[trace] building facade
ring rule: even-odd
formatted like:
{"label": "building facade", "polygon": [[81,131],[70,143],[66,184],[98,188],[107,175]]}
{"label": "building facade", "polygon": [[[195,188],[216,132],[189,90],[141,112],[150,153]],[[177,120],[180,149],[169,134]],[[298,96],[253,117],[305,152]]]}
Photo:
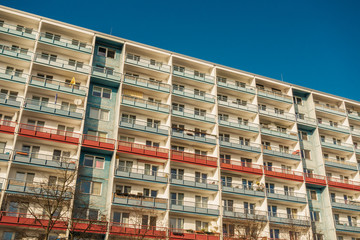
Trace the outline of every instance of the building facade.
{"label": "building facade", "polygon": [[0,6],[0,161],[1,197],[0,236],[4,239],[40,239],[48,222],[45,200],[58,198],[59,192],[66,193],[60,202],[65,205],[54,212],[53,217],[61,215],[54,224],[49,239],[65,238],[74,232],[79,239],[82,232],[88,232],[87,239],[204,239],[208,240],[235,239],[254,233],[263,239],[308,239],[351,240],[360,239],[360,180],[358,163],[360,149],[360,103],[354,101],[197,59],[34,15]]}

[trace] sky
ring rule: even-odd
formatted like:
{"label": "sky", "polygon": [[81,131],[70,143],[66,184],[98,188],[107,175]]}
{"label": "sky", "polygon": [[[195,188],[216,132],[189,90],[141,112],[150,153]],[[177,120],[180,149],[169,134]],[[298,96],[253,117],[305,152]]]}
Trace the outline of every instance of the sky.
{"label": "sky", "polygon": [[50,0],[2,0],[0,4],[10,7],[109,34],[186,55],[276,79],[317,90],[360,101],[360,21],[360,0],[245,0],[223,1],[207,0],[156,1],[142,0],[93,1],[65,0],[58,1]]}

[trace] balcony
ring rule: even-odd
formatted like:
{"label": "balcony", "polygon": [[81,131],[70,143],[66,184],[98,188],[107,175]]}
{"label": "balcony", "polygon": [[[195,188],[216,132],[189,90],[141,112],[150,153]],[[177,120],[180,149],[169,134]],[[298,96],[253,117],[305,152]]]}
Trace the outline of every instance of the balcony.
{"label": "balcony", "polygon": [[265,211],[256,210],[252,209],[238,208],[231,207],[227,206],[229,207],[224,207],[223,214],[224,217],[233,218],[244,220],[259,221],[267,221],[267,212]]}
{"label": "balcony", "polygon": [[110,235],[114,235],[125,236],[125,238],[129,237],[130,239],[133,237],[138,238],[136,237],[147,239],[149,238],[154,239],[166,239],[167,237],[167,228],[163,227],[153,226],[134,224],[128,224],[124,223],[112,222],[110,225],[109,233]]}
{"label": "balcony", "polygon": [[300,182],[304,181],[304,177],[303,172],[296,171],[279,168],[276,167],[264,166],[264,172],[266,176],[284,179],[287,180],[300,181]]}
{"label": "balcony", "polygon": [[333,141],[326,139],[321,139],[321,143],[322,147],[324,147],[337,150],[349,152],[354,152],[353,145],[346,143],[341,142]]}
{"label": "balcony", "polygon": [[268,108],[264,109],[259,108],[259,112],[261,115],[278,118],[283,120],[294,121],[295,121],[295,114],[290,113],[275,109]]}
{"label": "balcony", "polygon": [[296,119],[299,124],[307,125],[309,126],[316,127],[317,121],[316,119],[304,116],[305,115],[301,115],[297,113],[296,115]]}
{"label": "balcony", "polygon": [[138,58],[134,58],[132,54],[129,56],[130,55],[126,55],[125,63],[126,61],[126,63],[138,66],[149,69],[163,72],[168,73],[170,73],[171,66],[161,63],[162,62],[153,61],[150,59],[144,58],[142,57]]}
{"label": "balcony", "polygon": [[88,88],[83,86],[79,86],[61,81],[52,79],[48,79],[43,77],[33,76],[31,76],[29,84],[34,87],[38,87],[54,91],[58,91],[66,93],[73,94],[81,96],[85,96],[88,90]]}
{"label": "balcony", "polygon": [[91,68],[90,66],[79,62],[74,62],[69,59],[68,60],[60,58],[45,54],[37,53],[35,56],[35,62],[42,64],[43,64],[67,70],[74,71],[81,73],[87,74],[90,72]]}
{"label": "balcony", "polygon": [[136,130],[144,132],[157,134],[161,135],[168,136],[168,131],[169,127],[161,125],[159,125],[140,120],[135,120],[123,117],[120,122],[120,128],[124,128],[129,129]]}
{"label": "balcony", "polygon": [[348,115],[349,119],[351,119],[355,120],[360,121],[360,111],[358,111],[348,110]]}
{"label": "balcony", "polygon": [[284,94],[280,92],[272,91],[258,88],[257,91],[259,97],[267,98],[268,99],[275,100],[291,104],[293,103],[292,97],[288,95]]}
{"label": "balcony", "polygon": [[350,129],[352,134],[353,135],[359,137],[360,137],[360,128],[356,127],[358,128],[352,128]]}
{"label": "balcony", "polygon": [[176,185],[178,186],[196,188],[200,189],[217,191],[218,189],[218,180],[204,179],[205,178],[187,176],[183,175],[171,174],[170,182],[172,185]]}
{"label": "balcony", "polygon": [[115,177],[143,181],[161,183],[166,184],[167,182],[167,174],[163,172],[156,171],[145,169],[130,168],[124,167],[117,167],[115,170]]}
{"label": "balcony", "polygon": [[315,103],[315,108],[316,110],[328,113],[342,116],[346,116],[346,112],[345,110],[338,107],[332,106],[331,106],[328,104]]}
{"label": "balcony", "polygon": [[326,177],[324,176],[311,173],[304,173],[306,183],[316,185],[326,186]]}
{"label": "balcony", "polygon": [[130,96],[122,95],[122,104],[128,106],[134,107],[151,111],[160,112],[167,114],[170,112],[170,106],[166,104],[159,103],[143,99]]}
{"label": "balcony", "polygon": [[252,104],[242,104],[240,103],[236,100],[232,100],[224,101],[219,99],[218,102],[219,105],[222,106],[231,107],[229,108],[237,109],[245,111],[247,111],[255,113],[257,112],[257,106]]}
{"label": "balcony", "polygon": [[264,155],[268,155],[271,156],[284,158],[286,159],[300,161],[300,151],[298,150],[291,150],[274,146],[262,145]]}
{"label": "balcony", "polygon": [[236,129],[249,131],[253,132],[257,132],[259,131],[259,127],[258,124],[253,123],[249,122],[239,121],[238,119],[232,118],[225,118],[221,119],[219,116],[219,125],[225,127],[235,128]]}
{"label": "balcony", "polygon": [[352,190],[359,191],[360,191],[360,182],[350,180],[346,179],[342,179],[333,177],[327,177],[329,187],[335,187],[339,188]]}
{"label": "balcony", "polygon": [[203,165],[213,167],[217,167],[217,158],[215,157],[213,157],[191,153],[179,151],[171,150],[171,159],[172,161],[176,161],[190,163]]}
{"label": "balcony", "polygon": [[123,83],[126,84],[143,88],[158,91],[167,93],[171,93],[170,92],[171,85],[167,84],[154,80],[147,79],[128,75],[124,75]]}
{"label": "balcony", "polygon": [[37,100],[30,99],[26,99],[25,102],[25,109],[28,110],[40,112],[49,114],[53,114],[58,115],[63,117],[67,117],[79,119],[82,119],[84,111],[84,109],[76,107],[77,108],[72,108],[72,106],[63,105],[61,104],[45,102]]}
{"label": "balcony", "polygon": [[150,146],[135,143],[120,141],[118,141],[118,147],[117,151],[122,152],[152,157],[158,158],[162,158],[167,159],[169,150],[168,149]]}
{"label": "balcony", "polygon": [[15,132],[16,122],[4,120],[0,120],[0,132],[8,133],[12,133],[13,134]]}
{"label": "balcony", "polygon": [[322,122],[318,122],[318,127],[321,129],[329,130],[342,133],[349,134],[349,127],[342,125],[334,125],[334,124],[330,122],[320,121]]}
{"label": "balcony", "polygon": [[239,184],[227,183],[223,183],[222,186],[222,192],[225,193],[237,194],[242,195],[254,197],[258,197],[262,198],[265,197],[264,187],[261,185],[247,185]]}
{"label": "balcony", "polygon": [[310,226],[311,221],[310,221],[309,217],[305,216],[296,215],[292,214],[280,213],[269,213],[269,218],[270,222],[272,222],[280,224],[294,225],[303,226]]}
{"label": "balcony", "polygon": [[21,124],[23,123],[20,124],[19,133],[20,135],[38,138],[56,141],[62,142],[66,143],[77,144],[79,143],[79,139],[81,135],[80,133],[71,132],[49,128],[31,125],[27,124]]}
{"label": "balcony", "polygon": [[255,88],[248,85],[242,84],[240,84],[236,81],[228,79],[226,79],[226,82],[221,81],[217,81],[218,86],[221,87],[230,89],[239,91],[244,93],[255,94]]}
{"label": "balcony", "polygon": [[32,153],[20,150],[15,150],[15,154],[13,162],[28,165],[45,167],[58,169],[75,170],[77,160],[73,158],[51,155],[36,153]]}
{"label": "balcony", "polygon": [[195,93],[194,90],[184,89],[181,90],[172,88],[172,93],[177,96],[185,97],[190,99],[202,101],[210,103],[215,103],[215,96],[207,93]]}
{"label": "balcony", "polygon": [[120,84],[122,74],[111,69],[103,67],[98,67],[92,66],[91,69],[91,73],[92,77],[96,77],[101,79],[102,80],[107,80],[111,82],[115,82],[117,85]]}
{"label": "balcony", "polygon": [[239,139],[235,138],[220,137],[219,140],[221,148],[222,147],[231,148],[244,151],[259,153],[261,152],[260,144],[255,143],[251,142],[245,142]]}
{"label": "balcony", "polygon": [[306,199],[306,194],[294,192],[292,191],[288,191],[272,189],[271,188],[266,190],[268,199],[279,200],[285,201],[296,202],[306,204],[307,200]]}
{"label": "balcony", "polygon": [[21,72],[8,69],[2,68],[0,68],[0,79],[3,80],[19,83],[25,84],[27,80],[28,76],[28,74],[25,74]]}
{"label": "balcony", "polygon": [[337,231],[342,231],[354,233],[360,233],[360,224],[356,222],[347,221],[343,221],[335,220],[335,227]]}
{"label": "balcony", "polygon": [[108,138],[99,137],[97,136],[83,134],[83,140],[82,145],[87,147],[103,149],[104,150],[113,151],[115,148],[115,144],[116,140]]}
{"label": "balcony", "polygon": [[118,194],[114,193],[113,198],[113,204],[116,205],[124,206],[129,207],[141,207],[154,209],[159,210],[166,210],[167,208],[167,199],[163,198],[145,197],[145,196],[126,194]]}
{"label": "balcony", "polygon": [[264,135],[275,137],[283,138],[286,139],[296,141],[298,140],[297,133],[295,132],[287,131],[289,130],[283,131],[281,129],[281,131],[275,128],[269,129],[271,128],[267,128],[263,127],[261,129],[261,133]]}
{"label": "balcony", "polygon": [[5,56],[14,58],[22,60],[30,61],[33,55],[34,54],[30,51],[22,49],[15,47],[0,45],[0,55],[4,55]]}
{"label": "balcony", "polygon": [[12,95],[1,93],[0,94],[0,105],[2,105],[12,107],[19,108],[21,105],[23,98],[18,96]]}
{"label": "balcony", "polygon": [[9,161],[11,157],[13,154],[13,150],[11,149],[2,148],[4,149],[0,149],[0,161]]}
{"label": "balcony", "polygon": [[35,40],[37,32],[31,28],[24,27],[18,26],[20,25],[15,25],[4,23],[0,25],[0,32],[2,33],[9,34],[15,36],[22,37],[30,39]]}
{"label": "balcony", "polygon": [[211,232],[199,231],[195,231],[190,229],[186,230],[182,229],[169,229],[169,239],[172,240],[179,240],[183,239],[190,240],[220,240],[220,234]]}
{"label": "balcony", "polygon": [[193,70],[185,69],[177,70],[173,69],[173,75],[197,81],[204,83],[210,84],[214,84],[214,77],[206,74],[198,73],[197,71]]}
{"label": "balcony", "polygon": [[39,41],[40,42],[41,42],[56,46],[61,47],[68,49],[86,53],[91,54],[92,50],[92,46],[85,43],[81,43],[78,41],[75,42],[73,39],[63,38],[64,37],[59,38],[52,34],[48,34],[43,32],[40,34]]}
{"label": "balcony", "polygon": [[324,158],[325,162],[325,166],[330,167],[341,169],[354,171],[358,171],[358,164],[354,162],[346,161],[342,161],[342,160],[331,157],[327,157],[329,158]]}
{"label": "balcony", "polygon": [[172,129],[172,137],[184,140],[188,140],[202,143],[215,145],[216,143],[216,137],[213,135],[206,134],[204,133],[196,132],[192,130]]}
{"label": "balcony", "polygon": [[182,117],[194,120],[202,121],[211,123],[215,123],[215,120],[216,116],[212,114],[200,112],[200,111],[194,109],[184,108],[174,108],[173,106],[172,113],[175,116]]}
{"label": "balcony", "polygon": [[210,215],[218,216],[219,214],[219,206],[217,205],[205,203],[200,203],[187,201],[171,199],[170,202],[170,211],[199,214]]}
{"label": "balcony", "polygon": [[331,200],[332,208],[343,209],[353,211],[360,211],[360,202],[351,200],[346,200],[343,198],[331,198]]}
{"label": "balcony", "polygon": [[221,159],[221,169],[243,172],[255,174],[262,175],[263,171],[262,166],[256,164],[238,161],[226,159]]}

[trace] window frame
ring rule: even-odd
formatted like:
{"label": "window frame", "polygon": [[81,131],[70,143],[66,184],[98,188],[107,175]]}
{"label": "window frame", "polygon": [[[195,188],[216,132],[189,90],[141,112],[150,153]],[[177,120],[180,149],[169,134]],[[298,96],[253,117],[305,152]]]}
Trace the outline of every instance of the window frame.
{"label": "window frame", "polygon": [[[101,196],[102,190],[102,182],[97,182],[89,180],[81,180],[80,185],[80,192],[83,194],[98,196]],[[82,184],[86,182],[89,182],[90,184],[89,193],[83,191],[83,189]],[[100,189],[99,194],[94,194],[93,191],[94,187],[94,183],[96,183],[100,184]]]}
{"label": "window frame", "polygon": [[[110,117],[110,110],[99,108],[94,107],[90,107],[89,110],[89,118],[98,120],[103,121],[109,121]],[[102,111],[107,112],[107,119],[105,120],[106,119],[101,119],[101,113]],[[93,117],[91,113],[91,111],[95,111],[93,110],[97,110],[97,117]]]}
{"label": "window frame", "polygon": [[[94,85],[92,89],[92,96],[103,98],[107,99],[111,99],[112,95],[112,90],[108,88],[101,87],[96,85]],[[94,90],[95,88],[99,88],[100,90],[100,96],[98,96],[94,94]],[[104,97],[104,90],[109,90],[110,92],[109,97]]]}
{"label": "window frame", "polygon": [[[83,164],[81,164],[85,167],[89,168],[98,169],[104,169],[105,167],[105,157],[101,157],[93,155],[86,154],[84,155]],[[85,161],[86,157],[92,157],[92,166],[85,165]],[[103,163],[102,168],[96,167],[97,166],[96,162],[100,159],[98,158],[103,159]]]}

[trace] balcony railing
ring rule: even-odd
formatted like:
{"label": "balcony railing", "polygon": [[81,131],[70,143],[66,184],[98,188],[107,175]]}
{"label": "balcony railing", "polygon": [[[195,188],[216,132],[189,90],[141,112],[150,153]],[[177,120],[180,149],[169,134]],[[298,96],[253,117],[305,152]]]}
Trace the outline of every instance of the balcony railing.
{"label": "balcony railing", "polygon": [[195,90],[184,89],[180,90],[173,88],[172,91],[173,94],[179,96],[181,96],[197,100],[205,101],[206,102],[215,103],[215,96],[211,94],[207,93],[198,93],[198,94],[193,91]]}
{"label": "balcony railing", "polygon": [[67,105],[55,103],[51,103],[37,100],[30,99],[26,99],[25,102],[25,108],[31,110],[39,111],[41,112],[60,115],[60,116],[71,117],[75,118],[80,119],[83,117],[84,109],[82,108],[77,107],[73,108],[72,105],[68,106],[68,103]]}
{"label": "balcony railing", "polygon": [[333,177],[327,177],[328,183],[329,186],[353,190],[360,191],[360,182],[346,179],[342,179]]}
{"label": "balcony railing", "polygon": [[345,133],[349,133],[349,128],[348,126],[340,125],[335,125],[332,123],[323,121],[319,122],[318,120],[318,124],[319,128],[321,128],[334,131]]}
{"label": "balcony railing", "polygon": [[356,171],[358,170],[358,164],[355,162],[353,162],[337,159],[333,157],[326,157],[328,158],[324,158],[326,167],[327,166],[330,167],[340,168],[349,170]]}
{"label": "balcony railing", "polygon": [[21,123],[20,125],[19,134],[24,135],[35,137],[43,138],[51,140],[59,141],[67,143],[75,143],[75,144],[79,143],[79,139],[81,135],[80,133],[72,132],[61,130],[50,128],[32,125],[26,124]]}
{"label": "balcony railing", "polygon": [[272,222],[274,222],[282,224],[289,224],[294,225],[309,226],[310,224],[310,218],[306,216],[297,215],[293,214],[279,213],[270,213],[269,211],[269,220]]}
{"label": "balcony railing", "polygon": [[211,123],[215,123],[216,115],[207,113],[203,113],[198,111],[194,109],[184,108],[177,108],[173,107],[172,110],[172,114],[176,116],[179,116],[187,118],[196,120],[209,122]]}
{"label": "balcony railing", "polygon": [[26,27],[22,27],[18,25],[14,25],[6,23],[4,23],[0,25],[0,32],[9,34],[13,35],[27,38],[31,39],[35,39],[36,37],[37,31],[36,31],[31,28]]}
{"label": "balcony railing", "polygon": [[23,100],[23,98],[18,96],[8,94],[0,93],[0,104],[1,104],[13,107],[20,107],[21,104]]}
{"label": "balcony railing", "polygon": [[259,184],[253,185],[235,184],[231,183],[227,183],[223,182],[222,185],[222,190],[223,192],[237,194],[250,196],[257,197],[265,197],[264,186]]}
{"label": "balcony railing", "polygon": [[303,172],[296,171],[280,168],[268,166],[264,166],[264,171],[265,175],[272,177],[280,178],[285,179],[297,181],[303,181],[304,179]]}
{"label": "balcony railing", "polygon": [[216,137],[213,135],[197,132],[190,130],[172,129],[172,136],[177,138],[189,140],[210,144],[216,144]]}
{"label": "balcony railing", "polygon": [[253,112],[257,112],[257,106],[252,104],[242,104],[235,100],[230,100],[226,101],[220,100],[218,101],[219,105],[231,107],[237,109]]}
{"label": "balcony railing", "polygon": [[71,61],[68,59],[63,59],[58,57],[54,57],[50,55],[46,55],[39,53],[38,52],[35,56],[35,62],[40,63],[56,67],[63,68],[67,70],[75,71],[88,74],[89,73],[91,68],[90,66],[83,63],[76,62]]}
{"label": "balcony railing", "polygon": [[263,169],[261,165],[245,162],[238,161],[234,160],[226,159],[221,159],[221,168],[224,169],[236,171],[251,173],[256,174],[261,174],[263,173]]}
{"label": "balcony railing", "polygon": [[262,97],[266,97],[267,98],[281,101],[286,102],[292,104],[293,102],[292,97],[288,95],[284,94],[280,92],[273,91],[257,88],[258,95]]}
{"label": "balcony railing", "polygon": [[348,199],[346,200],[342,198],[331,198],[331,203],[333,208],[347,209],[350,210],[360,211],[360,202],[358,201],[350,200]]}
{"label": "balcony railing", "polygon": [[236,138],[220,137],[219,136],[220,146],[223,147],[228,147],[246,151],[255,152],[261,153],[261,149],[260,144],[259,144],[252,142],[246,142]]}
{"label": "balcony railing", "polygon": [[335,108],[335,106],[331,106],[326,104],[319,103],[315,103],[315,107],[318,111],[319,110],[335,114],[340,115],[341,115],[345,116],[346,114],[346,113],[345,109],[342,109],[336,106]]}
{"label": "balcony railing", "polygon": [[217,167],[217,158],[215,157],[213,157],[191,153],[180,151],[171,150],[171,160],[199,164],[213,167]]}
{"label": "balcony railing", "polygon": [[263,211],[259,210],[242,208],[236,208],[228,206],[226,208],[225,206],[223,210],[224,212],[224,217],[236,218],[239,219],[250,220],[267,221],[267,211]]}
{"label": "balcony railing", "polygon": [[156,61],[152,61],[149,59],[141,57],[138,59],[136,58],[135,60],[134,58],[127,55],[125,61],[127,63],[128,63],[151,69],[160,71],[168,73],[170,73],[171,66],[164,64],[161,62]]}
{"label": "balcony railing", "polygon": [[321,144],[323,147],[327,147],[333,149],[345,151],[349,152],[353,152],[353,145],[348,143],[341,142],[328,140],[329,139],[321,139]]}
{"label": "balcony railing", "polygon": [[295,121],[295,114],[282,111],[274,109],[268,108],[267,107],[265,111],[265,109],[259,108],[259,112],[260,114],[283,119],[293,121]]}
{"label": "balcony railing", "polygon": [[88,135],[84,134],[83,137],[83,143],[81,143],[85,146],[99,148],[107,150],[114,150],[115,148],[115,144],[116,140],[114,139],[100,137],[92,135]]}
{"label": "balcony railing", "polygon": [[150,170],[151,169],[142,169],[134,168],[122,167],[118,166],[115,170],[115,177],[117,177],[133,179],[146,181],[163,183],[167,183],[167,174],[163,172]]}
{"label": "balcony railing", "polygon": [[184,175],[176,174],[171,174],[170,183],[173,184],[182,186],[198,188],[212,190],[218,190],[218,181],[216,180],[209,179],[205,178],[188,176]]}
{"label": "balcony railing", "polygon": [[314,174],[312,173],[304,173],[306,183],[318,185],[322,185],[325,186],[326,184],[326,176]]}
{"label": "balcony railing", "polygon": [[219,125],[221,126],[225,126],[239,129],[244,130],[252,131],[254,132],[258,132],[259,130],[259,125],[251,122],[244,122],[234,118],[227,118],[219,117]]}
{"label": "balcony railing", "polygon": [[5,120],[0,120],[0,131],[5,132],[7,132],[14,133],[16,125],[16,122]]}
{"label": "balcony railing", "polygon": [[191,229],[186,229],[188,230],[182,229],[176,229],[172,228],[170,229],[169,230],[169,239],[172,240],[178,240],[182,239],[191,240],[220,240],[220,234],[218,233],[202,231],[195,231]]}
{"label": "balcony railing", "polygon": [[0,161],[9,161],[10,159],[13,155],[13,150],[11,149],[4,148],[0,149]]}
{"label": "balcony railing", "polygon": [[0,45],[0,54],[3,55],[11,57],[18,58],[24,60],[26,60],[30,61],[33,55],[33,52],[19,48],[15,47]]}
{"label": "balcony railing", "polygon": [[124,75],[124,80],[122,81],[126,84],[128,84],[145,88],[158,91],[169,93],[170,91],[171,85],[167,84],[157,81],[143,78],[139,77],[136,77],[128,75]]}
{"label": "balcony railing", "polygon": [[120,152],[133,153],[131,154],[143,155],[158,158],[163,158],[167,159],[168,157],[169,150],[164,148],[149,146],[142,144],[135,143],[122,141],[118,141],[118,149],[116,149]]}
{"label": "balcony railing", "polygon": [[124,205],[122,206],[142,207],[166,210],[167,208],[167,199],[163,198],[145,197],[145,196],[126,194],[118,194],[114,193],[113,198],[113,204]]}
{"label": "balcony railing", "polygon": [[202,214],[215,215],[219,215],[219,206],[214,204],[210,204],[202,202],[202,203],[197,202],[193,202],[180,200],[170,199],[170,210],[181,212],[195,213]]}
{"label": "balcony railing", "polygon": [[308,124],[312,125],[316,125],[317,121],[316,119],[304,116],[298,114],[294,115],[296,116],[296,120],[300,123]]}
{"label": "balcony railing", "polygon": [[277,137],[284,138],[296,141],[298,140],[297,133],[295,132],[290,131],[286,130],[285,131],[281,131],[276,128],[268,128],[262,127],[261,129],[261,133],[266,135],[273,136]]}
{"label": "balcony railing", "polygon": [[37,76],[31,76],[30,83],[30,85],[34,86],[41,87],[52,90],[75,94],[85,96],[87,92],[87,88],[88,87],[75,85],[61,81]]}
{"label": "balcony railing", "polygon": [[14,70],[2,68],[0,68],[0,78],[6,80],[22,83],[25,83],[28,77],[28,74]]}
{"label": "balcony railing", "polygon": [[42,154],[35,152],[29,152],[21,150],[15,150],[14,162],[22,163],[23,164],[41,166],[52,168],[60,168],[65,169],[74,170],[76,165],[77,160],[74,158],[62,156],[50,155],[46,154]]}
{"label": "balcony railing", "polygon": [[135,120],[128,118],[122,117],[120,123],[120,127],[128,128],[129,129],[133,129],[146,132],[159,134],[164,135],[168,135],[168,133],[169,127],[148,122],[140,120]]}
{"label": "balcony railing", "polygon": [[267,155],[275,156],[288,159],[300,161],[300,151],[298,150],[281,148],[277,146],[271,145],[272,146],[266,145],[262,145],[263,153]]}
{"label": "balcony railing", "polygon": [[266,190],[268,198],[279,200],[290,201],[298,202],[302,203],[306,203],[306,194],[292,191],[288,191],[273,189],[272,190],[271,188]]}
{"label": "balcony railing", "polygon": [[130,224],[115,222],[111,222],[109,231],[110,235],[118,235],[128,237],[133,237],[138,238],[136,237],[142,238],[143,236],[146,240],[148,238],[161,239],[166,239],[167,237],[167,228],[165,227],[154,226],[144,225],[134,224]]}
{"label": "balcony railing", "polygon": [[360,136],[360,128],[352,128],[350,129],[352,134],[353,135]]}
{"label": "balcony railing", "polygon": [[169,113],[170,109],[170,106],[166,104],[159,103],[147,100],[141,98],[131,97],[133,96],[122,95],[122,104],[130,106],[132,106],[148,110],[166,113]]}
{"label": "balcony railing", "polygon": [[206,74],[196,74],[195,75],[196,71],[187,69],[180,71],[173,69],[173,73],[176,77],[177,76],[183,77],[198,81],[210,84],[214,84],[214,77]]}
{"label": "balcony railing", "polygon": [[55,45],[66,48],[83,52],[87,53],[91,53],[92,51],[92,46],[88,44],[80,42],[79,41],[75,42],[71,39],[65,38],[63,37],[59,38],[52,34],[49,34],[42,32],[40,35],[39,41]]}
{"label": "balcony railing", "polygon": [[94,76],[102,78],[111,80],[116,82],[120,82],[121,80],[121,73],[117,72],[112,69],[107,68],[103,67],[98,67],[92,66],[91,68],[91,72],[92,76]]}
{"label": "balcony railing", "polygon": [[350,119],[359,120],[360,120],[360,111],[358,111],[348,110],[347,113],[348,111],[348,116]]}
{"label": "balcony railing", "polygon": [[243,92],[253,94],[255,94],[255,88],[245,84],[237,84],[237,81],[229,79],[226,79],[226,82],[218,81],[217,82],[218,86],[240,91]]}
{"label": "balcony railing", "polygon": [[360,232],[360,223],[359,223],[356,221],[343,221],[335,220],[335,227],[337,231],[355,232],[358,233]]}

